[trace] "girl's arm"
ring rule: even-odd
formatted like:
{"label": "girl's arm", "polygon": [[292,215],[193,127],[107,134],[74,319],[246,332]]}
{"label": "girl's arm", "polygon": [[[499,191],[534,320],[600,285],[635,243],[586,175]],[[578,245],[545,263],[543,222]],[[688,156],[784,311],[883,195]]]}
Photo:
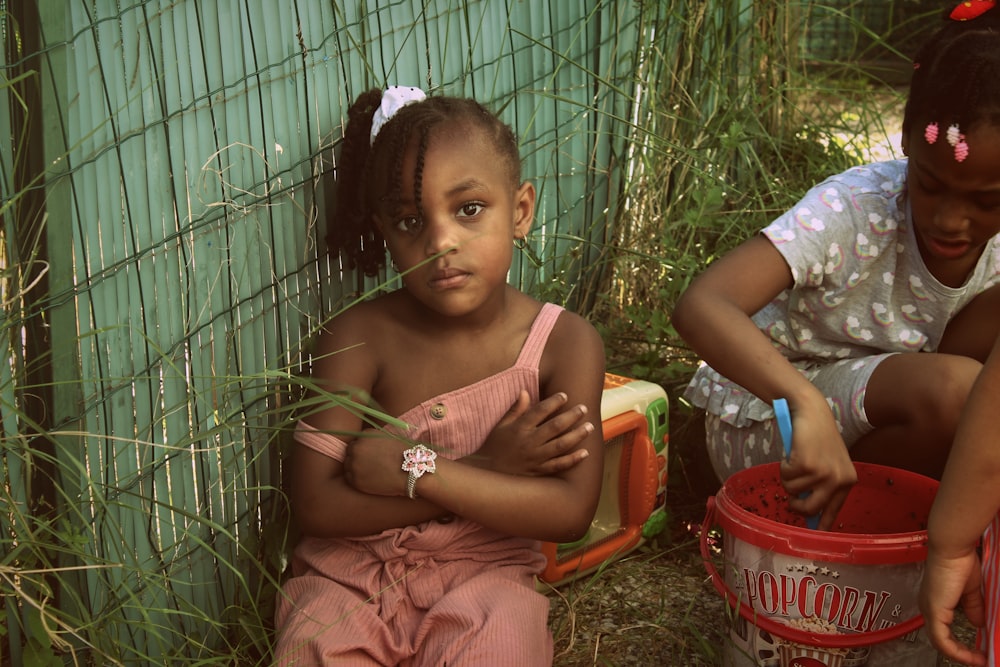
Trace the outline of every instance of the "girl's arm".
{"label": "girl's arm", "polygon": [[[786,398],[793,416],[794,434],[791,460],[782,463],[782,477],[794,509],[810,515],[822,511],[819,528],[829,529],[855,480],[856,473],[825,398],[771,343],[750,318],[793,283],[791,271],[783,257],[767,238],[757,235],[710,265],[690,286],[677,302],[671,318],[675,328],[699,356],[714,369],[769,404],[776,398]],[[812,491],[806,499],[796,498],[803,491]]]}
{"label": "girl's arm", "polygon": [[[579,316],[567,311],[560,316],[546,346],[541,365],[541,391],[543,395],[566,394],[566,405],[586,405],[587,417],[595,427],[585,432],[580,448],[587,451],[587,456],[567,470],[548,476],[513,475],[480,468],[466,462],[437,459],[437,472],[419,477],[415,487],[418,501],[403,499],[405,503],[428,501],[450,513],[475,521],[502,533],[554,542],[573,541],[583,536],[591,524],[599,498],[603,464],[603,438],[600,426],[600,406],[604,377],[603,343],[594,328]],[[357,487],[395,502],[406,493],[407,475],[398,469],[406,443],[394,445],[383,440],[378,442],[362,439],[353,444],[348,471]]]}
{"label": "girl's arm", "polygon": [[997,340],[978,378],[965,407],[928,522],[929,550],[920,596],[921,609],[925,617],[929,636],[937,648],[948,657],[967,664],[986,665],[985,656],[960,644],[950,632],[956,607],[962,606],[969,620],[978,627],[985,623],[985,605],[996,606],[1000,600],[983,598],[981,590],[981,573],[976,547],[985,529],[1000,510],[1000,434],[996,426],[996,407],[1000,402],[1000,340]]}
{"label": "girl's arm", "polygon": [[[444,516],[447,512],[430,502],[422,501],[405,504],[395,499],[372,496],[354,489],[344,478],[344,463],[297,442],[293,450],[290,468],[289,489],[294,517],[303,533],[317,537],[356,536],[376,534],[388,528],[419,523]],[[314,360],[312,378],[317,387],[311,394],[313,399],[320,399],[328,392],[352,397],[361,407],[369,404],[368,398],[377,377],[377,363],[370,351],[355,332],[363,331],[353,309],[338,316],[333,327],[321,334]],[[305,421],[320,432],[328,432],[349,443],[369,427],[355,411],[340,406],[323,409],[305,416]]]}
{"label": "girl's arm", "polygon": [[[451,515],[455,512],[423,498],[412,500],[405,496],[407,474],[401,470],[402,451],[412,445],[382,434],[363,422],[356,412],[337,406],[309,414],[305,420],[315,429],[335,434],[348,443],[347,473],[363,454],[376,454],[383,459],[381,473],[391,488],[387,494],[379,495],[357,489],[362,479],[345,478],[345,463],[297,443],[291,460],[290,493],[296,520],[304,533],[318,537],[361,536]],[[561,474],[579,464],[588,454],[592,438],[585,422],[600,419],[599,406],[588,405],[585,413],[579,402],[571,403],[577,392],[563,392],[553,389],[554,394],[530,406],[526,395],[521,396],[491,434],[483,448],[464,462],[465,467],[504,471],[509,475],[535,476]],[[377,366],[367,347],[350,336],[361,329],[347,312],[338,318],[337,327],[321,336],[313,374],[321,392],[348,393],[364,406],[377,376]],[[601,368],[599,383],[603,388],[603,351],[599,349]],[[337,378],[337,384],[323,384],[322,378]],[[447,468],[452,463],[439,459],[438,465]]]}

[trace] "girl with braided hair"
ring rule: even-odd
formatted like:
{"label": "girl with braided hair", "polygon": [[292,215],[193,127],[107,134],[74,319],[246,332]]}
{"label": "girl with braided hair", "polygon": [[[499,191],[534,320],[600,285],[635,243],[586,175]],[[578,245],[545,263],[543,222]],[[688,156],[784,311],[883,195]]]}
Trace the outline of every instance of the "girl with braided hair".
{"label": "girl with braided hair", "polygon": [[[820,512],[819,529],[830,529],[857,475],[852,460],[890,465],[940,477],[964,404],[1000,327],[1000,115],[1000,8],[973,13],[994,3],[964,2],[922,49],[916,59],[903,119],[902,144],[906,158],[861,166],[825,180],[754,237],[708,267],[683,294],[673,313],[673,323],[703,360],[685,395],[706,413],[707,447],[719,478],[753,465],[781,460],[781,474],[792,508],[810,516]],[[786,398],[794,424],[791,455],[785,459],[771,404]]]}
{"label": "girl with braided hair", "polygon": [[[350,110],[339,164],[336,211],[330,222],[329,245],[354,267],[372,275],[384,265],[387,251],[401,276],[402,288],[356,304],[335,317],[322,332],[313,366],[316,411],[305,416],[296,429],[289,488],[294,514],[304,536],[294,552],[292,575],[278,599],[276,663],[283,665],[551,665],[552,655],[547,598],[535,590],[535,577],[546,565],[538,541],[578,541],[589,529],[600,495],[603,442],[599,414],[604,375],[603,343],[586,320],[553,304],[542,304],[506,283],[515,244],[526,237],[534,217],[535,189],[521,179],[517,144],[511,129],[473,99],[427,96],[417,89],[393,87],[361,94]],[[396,417],[389,423],[365,421],[357,403]]]}

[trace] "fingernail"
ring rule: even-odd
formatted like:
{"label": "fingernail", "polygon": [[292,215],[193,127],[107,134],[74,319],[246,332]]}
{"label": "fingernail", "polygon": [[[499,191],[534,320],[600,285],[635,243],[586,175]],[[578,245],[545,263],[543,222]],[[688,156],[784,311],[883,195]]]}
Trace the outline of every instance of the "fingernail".
{"label": "fingernail", "polygon": [[589,433],[594,432],[595,428],[593,424],[589,422],[586,422],[584,426],[585,430]]}
{"label": "fingernail", "polygon": [[581,403],[580,408],[582,414],[586,414],[588,411],[588,409],[586,405],[582,404]]}
{"label": "fingernail", "polygon": [[580,458],[581,460],[586,458],[589,457],[589,451],[587,450],[581,450]]}

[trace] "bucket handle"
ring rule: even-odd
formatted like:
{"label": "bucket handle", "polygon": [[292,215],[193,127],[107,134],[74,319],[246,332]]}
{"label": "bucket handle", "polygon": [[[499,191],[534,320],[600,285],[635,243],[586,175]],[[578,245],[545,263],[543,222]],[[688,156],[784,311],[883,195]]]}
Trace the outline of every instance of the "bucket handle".
{"label": "bucket handle", "polygon": [[875,631],[850,634],[829,634],[806,631],[784,624],[758,612],[739,598],[728,586],[713,563],[709,553],[708,536],[710,529],[714,524],[716,509],[715,496],[708,498],[706,513],[701,529],[700,542],[700,549],[704,565],[717,591],[724,597],[731,608],[735,610],[750,623],[774,635],[797,643],[820,648],[859,648],[898,639],[922,627],[924,623],[923,615],[919,614],[894,626]]}

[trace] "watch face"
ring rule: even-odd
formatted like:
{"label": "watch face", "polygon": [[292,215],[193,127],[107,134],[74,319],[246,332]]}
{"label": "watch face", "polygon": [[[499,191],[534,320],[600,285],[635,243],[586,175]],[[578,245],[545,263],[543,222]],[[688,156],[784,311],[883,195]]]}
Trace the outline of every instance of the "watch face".
{"label": "watch face", "polygon": [[412,499],[416,498],[415,489],[416,480],[424,474],[436,472],[436,463],[437,453],[423,444],[418,444],[413,447],[404,451],[401,469],[408,473],[407,488],[407,496]]}
{"label": "watch face", "polygon": [[436,470],[436,463],[437,453],[422,444],[418,444],[412,448],[408,449],[403,452],[403,460],[402,469],[418,477],[422,476],[425,472],[434,473]]}

